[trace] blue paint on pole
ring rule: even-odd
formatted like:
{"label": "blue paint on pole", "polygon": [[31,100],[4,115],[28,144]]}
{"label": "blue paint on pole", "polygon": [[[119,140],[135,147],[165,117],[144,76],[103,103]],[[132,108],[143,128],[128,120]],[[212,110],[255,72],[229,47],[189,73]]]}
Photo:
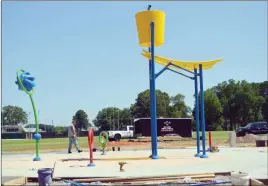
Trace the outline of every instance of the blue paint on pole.
{"label": "blue paint on pole", "polygon": [[197,75],[198,77],[197,70],[198,69],[194,69],[194,77],[195,93],[195,112],[196,120],[195,118],[196,124],[196,138],[197,150],[197,154],[196,152],[195,157],[199,157],[201,156],[200,151],[200,132],[199,115],[199,106],[198,89],[198,80]]}
{"label": "blue paint on pole", "polygon": [[202,131],[202,143],[203,151],[203,155],[200,156],[200,158],[208,158],[208,155],[206,153],[206,142],[205,125],[205,121],[204,104],[204,100],[203,83],[203,73],[202,64],[199,64],[199,68],[200,84],[200,90],[201,106],[201,115]]}
{"label": "blue paint on pole", "polygon": [[[152,90],[153,92],[152,83],[152,74],[151,76],[152,72],[151,74],[152,66],[152,62],[153,61],[149,60],[149,76],[150,92],[150,105],[152,105],[152,98],[151,100],[152,96]],[[151,121],[151,127],[150,125],[151,129],[151,147],[155,146],[154,145],[153,140],[153,136],[152,138],[153,133],[152,120]],[[150,106],[150,113],[152,113],[152,106]],[[151,148],[152,150],[152,155],[151,153],[150,158],[152,157],[153,153],[153,148]],[[148,49],[149,52],[151,52],[150,46]]]}
{"label": "blue paint on pole", "polygon": [[154,22],[151,22],[151,93],[152,93],[150,98],[151,102],[151,108],[152,106],[151,113],[151,119],[152,135],[151,133],[152,141],[152,154],[151,158],[154,159],[159,159],[157,152],[157,131],[156,106],[156,99],[155,80],[155,72],[154,53]]}

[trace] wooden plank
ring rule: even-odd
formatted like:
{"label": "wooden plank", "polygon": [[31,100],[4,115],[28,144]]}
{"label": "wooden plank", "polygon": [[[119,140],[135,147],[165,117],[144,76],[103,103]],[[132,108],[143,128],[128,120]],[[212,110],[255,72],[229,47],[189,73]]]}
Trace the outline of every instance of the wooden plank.
{"label": "wooden plank", "polygon": [[265,184],[260,181],[254,179],[250,179],[250,186],[265,186],[263,185]]}
{"label": "wooden plank", "polygon": [[[116,184],[130,184],[128,183],[135,184],[139,184],[144,183],[142,184],[153,183],[164,183],[162,182],[167,183],[173,183],[178,180],[181,180],[179,179],[161,179],[157,180],[143,181],[142,180],[125,182],[116,182]],[[193,181],[207,182],[212,180],[212,178],[192,178]]]}
{"label": "wooden plank", "polygon": [[27,178],[25,177],[19,177],[21,178],[17,178],[9,181],[1,185],[6,186],[20,186],[24,184],[25,184],[29,183],[27,182]]}
{"label": "wooden plank", "polygon": [[188,176],[192,178],[211,178],[215,177],[215,174],[213,173],[207,173],[203,174],[193,174],[175,175],[158,176],[148,177],[141,177],[123,178],[98,178],[94,179],[90,178],[74,179],[73,181],[82,182],[93,182],[97,181],[104,182],[123,182],[123,181],[127,182],[131,181],[136,181],[141,180],[139,181],[153,180],[170,179],[182,179]]}
{"label": "wooden plank", "polygon": [[[124,186],[128,185],[135,186],[142,186],[146,185],[153,186],[158,186],[162,183],[169,184],[175,183],[176,180],[171,181],[169,180],[160,180],[158,181],[142,181],[126,182],[116,182],[116,185],[119,186]],[[213,179],[201,178],[197,180],[193,179],[193,181],[207,182],[211,182],[212,180]],[[188,183],[183,183],[180,185],[184,185]],[[98,186],[93,184],[92,186]],[[103,184],[105,184],[104,182]],[[109,184],[108,182],[107,184]]]}

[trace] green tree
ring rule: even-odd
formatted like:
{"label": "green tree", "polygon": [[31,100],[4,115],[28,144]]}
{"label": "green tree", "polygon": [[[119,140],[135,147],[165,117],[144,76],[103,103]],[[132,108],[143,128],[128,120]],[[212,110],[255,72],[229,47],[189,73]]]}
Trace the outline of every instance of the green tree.
{"label": "green tree", "polygon": [[268,88],[268,82],[258,83],[249,83],[245,80],[241,81],[237,81],[231,80],[223,82],[212,88],[212,89],[216,94],[219,99],[223,109],[224,125],[224,129],[228,129],[232,130],[238,123],[241,127],[245,125],[249,122],[256,121],[260,121],[264,118],[263,106],[265,101],[264,96],[264,90],[267,85]]}
{"label": "green tree", "polygon": [[[223,126],[223,122],[222,117],[223,109],[219,99],[218,98],[214,90],[212,89],[206,89],[208,90],[204,91],[204,96],[205,118],[206,130],[213,130],[211,131],[218,130],[222,130]],[[196,105],[195,105],[192,113],[194,118],[195,118],[195,109]],[[201,117],[199,117],[200,119],[200,128],[201,126]],[[199,111],[200,113],[198,114],[201,114],[201,110]],[[200,102],[199,103],[199,109],[200,107]],[[200,98],[198,99],[200,100]]]}
{"label": "green tree", "polygon": [[[150,91],[148,90],[142,91],[144,92],[139,93],[136,99],[136,101],[130,108],[132,117],[134,118],[149,117],[150,117]],[[168,94],[159,90],[156,90],[156,94],[157,112],[157,117],[167,117],[169,113],[170,98]]]}
{"label": "green tree", "polygon": [[130,125],[131,121],[131,117],[129,109],[126,108],[122,110],[118,109],[120,108],[112,107],[107,107],[98,112],[98,113],[96,117],[93,121],[94,125],[98,127],[102,130],[121,130],[123,126]]}
{"label": "green tree", "polygon": [[254,116],[254,121],[262,121],[264,117],[262,114],[262,108],[265,102],[265,98],[261,96],[257,96],[253,98],[253,105],[252,109]]}
{"label": "green tree", "polygon": [[267,96],[264,103],[262,107],[262,111],[263,119],[268,122],[268,96]]}
{"label": "green tree", "polygon": [[26,113],[21,107],[8,105],[9,106],[4,106],[2,109],[2,124],[5,125],[16,125],[20,123],[24,123],[23,124],[27,123],[27,115]]}
{"label": "green tree", "polygon": [[120,110],[120,124],[121,122],[120,127],[121,127],[125,126],[130,125],[132,124],[132,120],[131,113],[129,108],[125,108],[122,110]]}
{"label": "green tree", "polygon": [[264,97],[264,99],[265,99],[263,104],[262,107],[262,115],[264,120],[268,122],[268,81],[263,81],[265,82],[260,83],[259,88],[260,86],[259,91],[260,89],[259,94],[259,95]]}
{"label": "green tree", "polygon": [[81,130],[81,128],[87,129],[93,125],[90,122],[89,124],[88,116],[85,111],[81,110],[78,110],[74,116],[73,117],[73,121],[74,119],[77,123],[77,129]]}
{"label": "green tree", "polygon": [[63,127],[60,126],[56,126],[55,129],[55,131],[58,136],[62,134],[63,132]]}
{"label": "green tree", "polygon": [[222,128],[222,115],[223,109],[219,99],[218,98],[215,93],[210,89],[209,89],[204,92],[205,116],[206,126],[207,131],[208,130],[221,130]]}
{"label": "green tree", "polygon": [[240,87],[240,84],[234,80],[232,79],[229,80],[221,83],[211,89],[216,93],[216,94],[220,101],[221,105],[223,109],[224,127],[225,131],[226,130],[230,129],[231,131],[233,129],[233,125],[236,123],[236,119],[238,114],[238,111],[235,102],[235,94],[239,91]]}
{"label": "green tree", "polygon": [[169,113],[168,116],[174,118],[185,118],[190,117],[190,113],[191,109],[186,105],[184,100],[185,98],[185,96],[181,94],[177,94],[176,96],[171,96],[170,99]]}
{"label": "green tree", "polygon": [[261,121],[263,118],[261,112],[263,103],[265,102],[264,97],[259,95],[259,84],[253,83],[249,83],[244,80],[240,82],[240,91],[237,92],[235,96],[235,103],[238,110],[238,115],[237,119],[240,125],[240,126],[244,126],[249,122],[257,121]]}
{"label": "green tree", "polygon": [[146,90],[146,91],[139,93],[136,99],[136,101],[130,108],[132,117],[136,118],[149,117],[150,117],[150,94],[149,90]]}

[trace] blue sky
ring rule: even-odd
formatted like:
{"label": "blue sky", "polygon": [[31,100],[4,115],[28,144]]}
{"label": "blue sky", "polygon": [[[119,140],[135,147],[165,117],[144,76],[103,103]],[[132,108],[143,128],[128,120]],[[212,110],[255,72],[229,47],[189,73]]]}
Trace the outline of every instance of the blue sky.
{"label": "blue sky", "polygon": [[[134,103],[138,93],[149,87],[147,60],[140,55],[142,48],[138,46],[138,41],[134,14],[145,9],[150,3],[153,9],[160,9],[166,12],[165,43],[162,47],[156,48],[156,54],[165,57],[183,60],[209,60],[223,57],[224,61],[204,73],[204,89],[209,88],[225,80],[231,79],[240,80],[244,79],[250,82],[259,82],[267,79],[267,2],[145,2],[135,2],[2,2],[2,105],[16,105],[21,107],[27,112],[33,113],[29,98],[25,93],[18,91],[15,84],[16,70],[22,68],[35,76],[37,85],[34,97],[37,107],[40,112],[40,121],[62,125],[70,124],[73,115],[79,109],[85,110],[88,114],[90,119],[94,119],[98,111],[105,107],[112,106],[121,108],[128,107]],[[193,96],[194,86],[192,81],[171,72],[166,72],[157,79],[156,87],[172,95],[182,92],[186,97],[185,102],[192,107],[194,100]],[[162,66],[156,65],[156,71],[160,70]]]}

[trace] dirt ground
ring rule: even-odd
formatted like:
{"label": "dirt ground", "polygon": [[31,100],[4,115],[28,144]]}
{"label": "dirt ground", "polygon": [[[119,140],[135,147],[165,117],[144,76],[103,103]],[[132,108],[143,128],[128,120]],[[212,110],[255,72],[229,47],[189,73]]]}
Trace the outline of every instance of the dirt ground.
{"label": "dirt ground", "polygon": [[[196,141],[191,139],[181,139],[177,140],[173,139],[159,139],[158,142],[158,148],[161,149],[172,149],[181,148],[192,147],[196,147]],[[143,140],[131,142],[109,142],[107,147],[109,150],[113,147],[118,147],[119,145],[121,149],[126,149],[130,150],[130,149],[134,150],[145,149],[150,149],[151,147],[151,141],[149,140],[145,139]],[[220,141],[215,141],[214,140],[213,145],[222,146],[229,146],[228,142],[226,141],[218,140]],[[237,147],[254,147],[256,146],[255,143],[245,143],[241,144],[237,144]],[[200,145],[202,145],[202,141],[200,141]],[[208,144],[206,144],[207,146],[208,148]]]}
{"label": "dirt ground", "polygon": [[[112,147],[115,147],[116,152],[118,149],[116,148],[120,147],[120,150],[142,150],[151,149],[151,142],[149,141],[145,142],[118,142],[120,143],[114,142],[109,142],[107,146],[107,151],[112,151]],[[196,141],[190,140],[188,141],[162,141],[158,142],[158,149],[171,149],[191,147],[196,147]],[[243,144],[237,144],[237,147],[255,147],[255,143],[245,143]],[[230,145],[226,142],[217,142],[213,143],[216,144],[218,146],[228,146]],[[55,152],[55,150],[51,151],[48,149],[42,150],[44,152]],[[85,151],[88,151],[88,147],[83,147],[82,145],[82,149]],[[66,149],[60,149],[57,151],[66,151]],[[200,140],[200,146],[202,142]],[[99,147],[95,147],[98,149],[99,149]],[[208,146],[207,144],[206,149]]]}
{"label": "dirt ground", "polygon": [[[147,137],[145,138],[141,138],[133,140],[122,140],[119,142],[108,142],[107,147],[107,151],[111,151],[113,146],[117,152],[117,147],[120,147],[120,150],[140,150],[151,149],[151,139]],[[182,148],[191,147],[196,148],[196,140],[192,138],[170,137],[158,137],[158,149],[171,149]],[[66,150],[67,145],[66,143],[66,147],[50,148],[49,147],[43,148],[40,145],[40,151],[41,153],[50,152],[65,152]],[[15,151],[3,152],[3,154],[17,154],[34,153],[34,150],[25,148],[26,149],[20,149],[19,151]],[[227,140],[214,140],[212,145],[223,146],[229,146],[229,144]],[[239,143],[238,142],[237,147],[256,147],[255,143]],[[81,148],[85,151],[88,151],[88,144],[86,143],[82,143],[80,144]],[[95,148],[100,149],[100,145],[95,145]],[[206,141],[206,148],[208,148],[208,141]],[[202,145],[202,141],[200,139],[200,145]]]}

